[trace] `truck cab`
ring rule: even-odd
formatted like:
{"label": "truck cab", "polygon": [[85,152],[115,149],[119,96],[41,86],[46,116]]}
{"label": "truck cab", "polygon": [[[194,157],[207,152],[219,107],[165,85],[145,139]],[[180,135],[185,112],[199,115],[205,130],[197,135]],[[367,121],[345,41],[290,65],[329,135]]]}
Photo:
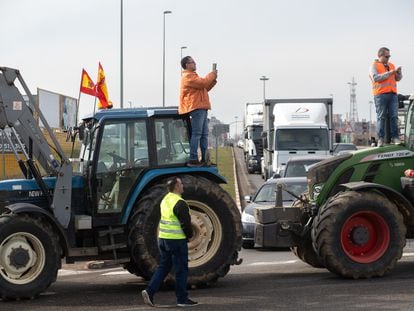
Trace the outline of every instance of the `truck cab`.
{"label": "truck cab", "polygon": [[261,136],[263,129],[263,103],[246,103],[245,114],[244,123],[245,121],[244,134],[244,152],[246,165],[248,173],[261,172],[261,158],[263,155],[263,145]]}
{"label": "truck cab", "polygon": [[250,125],[245,127],[245,146],[244,144],[245,152],[245,157],[246,165],[248,173],[261,172],[261,158],[263,155],[263,147],[261,133],[262,135],[263,125]]}
{"label": "truck cab", "polygon": [[302,99],[270,99],[265,101],[264,118],[264,128],[263,132],[264,140],[264,145],[263,174],[266,179],[272,176],[276,172],[278,168],[284,166],[289,158],[293,156],[316,155],[328,155],[332,153],[333,143],[332,112],[332,98],[304,98]]}

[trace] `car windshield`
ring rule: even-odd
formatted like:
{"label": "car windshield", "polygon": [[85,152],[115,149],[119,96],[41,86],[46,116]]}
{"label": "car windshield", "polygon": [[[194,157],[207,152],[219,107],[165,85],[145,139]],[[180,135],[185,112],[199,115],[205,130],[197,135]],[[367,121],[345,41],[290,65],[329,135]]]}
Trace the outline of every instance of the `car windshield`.
{"label": "car windshield", "polygon": [[261,135],[264,127],[256,125],[258,126],[253,126],[248,128],[248,134],[250,139],[256,140],[261,139]]}
{"label": "car windshield", "polygon": [[329,140],[328,131],[325,129],[280,129],[276,131],[275,139],[276,141],[275,146],[275,150],[329,150]]}
{"label": "car windshield", "polygon": [[337,153],[341,151],[348,150],[357,150],[357,147],[353,144],[335,144],[333,150]]}
{"label": "car windshield", "polygon": [[[277,183],[268,183],[270,184],[265,184],[260,188],[255,197],[253,201],[256,203],[267,202],[276,202],[276,187]],[[286,188],[298,196],[302,193],[306,191],[306,183],[302,182],[303,183],[297,182],[299,183],[292,183],[286,184]],[[282,197],[283,197],[282,201],[294,201],[295,199],[294,197],[285,191],[282,191]]]}
{"label": "car windshield", "polygon": [[284,172],[284,177],[306,177],[307,172],[310,166],[322,160],[318,159],[309,159],[311,160],[298,161],[288,162],[286,168]]}

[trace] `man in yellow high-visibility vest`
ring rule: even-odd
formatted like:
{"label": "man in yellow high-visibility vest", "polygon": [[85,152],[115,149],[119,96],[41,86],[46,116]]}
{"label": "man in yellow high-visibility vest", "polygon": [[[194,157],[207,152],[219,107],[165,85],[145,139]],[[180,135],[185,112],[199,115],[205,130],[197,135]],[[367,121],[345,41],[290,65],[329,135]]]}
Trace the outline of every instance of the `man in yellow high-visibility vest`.
{"label": "man in yellow high-visibility vest", "polygon": [[163,199],[160,205],[161,217],[159,227],[159,239],[160,261],[158,266],[145,290],[142,291],[142,296],[146,304],[154,307],[154,296],[161,286],[165,278],[174,266],[175,270],[175,285],[177,302],[177,306],[181,307],[185,307],[197,305],[198,303],[188,298],[187,287],[188,265],[188,249],[187,242],[193,235],[188,204],[180,197],[184,191],[182,180],[176,176],[168,180],[167,184],[169,192]]}

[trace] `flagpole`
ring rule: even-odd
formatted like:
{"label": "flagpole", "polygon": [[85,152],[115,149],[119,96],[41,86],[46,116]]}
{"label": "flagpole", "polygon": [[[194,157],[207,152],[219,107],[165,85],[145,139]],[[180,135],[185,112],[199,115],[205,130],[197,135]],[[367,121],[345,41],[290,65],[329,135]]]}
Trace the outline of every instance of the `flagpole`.
{"label": "flagpole", "polygon": [[96,111],[96,107],[97,97],[95,96],[94,104],[93,117],[95,116]]}
{"label": "flagpole", "polygon": [[[76,129],[78,126],[78,121],[79,105],[81,93],[80,89],[79,91],[78,98],[76,106],[76,108],[75,123],[73,128],[69,128],[70,139],[72,140],[72,146],[71,151],[70,158],[73,158],[74,149],[76,133],[75,127]],[[73,137],[72,139],[72,135],[73,133]]]}

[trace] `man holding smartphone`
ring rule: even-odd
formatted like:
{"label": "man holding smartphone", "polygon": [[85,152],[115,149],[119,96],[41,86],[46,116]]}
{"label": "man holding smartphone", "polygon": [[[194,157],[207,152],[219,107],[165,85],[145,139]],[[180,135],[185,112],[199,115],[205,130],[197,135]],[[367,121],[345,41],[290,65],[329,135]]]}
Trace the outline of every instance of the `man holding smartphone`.
{"label": "man holding smartphone", "polygon": [[[208,143],[208,122],[207,117],[208,111],[211,107],[208,92],[217,84],[217,75],[216,64],[213,64],[213,70],[203,78],[198,76],[196,72],[196,64],[192,57],[186,56],[181,61],[181,65],[183,69],[181,81],[179,104],[179,114],[189,114],[191,118],[191,126],[192,130],[190,144],[190,156],[187,166],[197,166],[208,165],[207,156],[206,158]],[[198,146],[201,150],[201,161],[199,161],[198,154]]]}
{"label": "man holding smartphone", "polygon": [[389,117],[391,142],[394,144],[400,144],[398,125],[398,105],[397,84],[402,78],[402,72],[401,67],[395,67],[389,60],[390,56],[390,50],[385,47],[381,47],[377,53],[378,57],[373,63],[370,68],[370,76],[372,83],[372,88],[377,116],[377,121],[378,147],[384,146],[385,140],[385,119]]}

